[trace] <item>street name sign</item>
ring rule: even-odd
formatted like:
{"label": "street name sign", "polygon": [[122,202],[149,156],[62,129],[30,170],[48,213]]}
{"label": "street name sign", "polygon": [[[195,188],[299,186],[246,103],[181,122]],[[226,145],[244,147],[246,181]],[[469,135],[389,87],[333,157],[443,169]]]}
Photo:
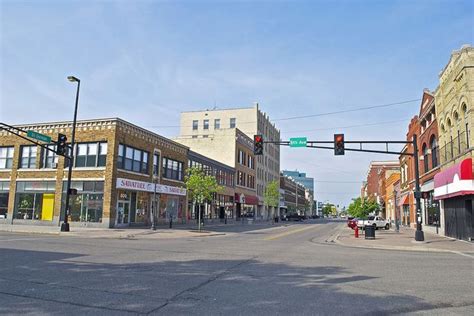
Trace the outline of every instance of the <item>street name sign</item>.
{"label": "street name sign", "polygon": [[299,137],[297,138],[290,138],[290,147],[306,147],[307,145],[307,138],[305,137]]}
{"label": "street name sign", "polygon": [[50,143],[51,141],[51,137],[34,131],[30,130],[27,131],[27,136],[31,138],[33,138],[39,140],[43,142]]}

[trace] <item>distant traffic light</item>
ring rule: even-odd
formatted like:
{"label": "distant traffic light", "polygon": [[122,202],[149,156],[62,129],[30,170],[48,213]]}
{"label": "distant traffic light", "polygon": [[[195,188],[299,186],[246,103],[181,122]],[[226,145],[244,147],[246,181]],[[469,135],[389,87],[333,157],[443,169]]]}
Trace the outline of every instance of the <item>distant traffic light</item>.
{"label": "distant traffic light", "polygon": [[263,139],[262,135],[254,135],[254,155],[263,155]]}
{"label": "distant traffic light", "polygon": [[344,134],[334,134],[334,151],[335,155],[344,155],[345,151],[344,136]]}
{"label": "distant traffic light", "polygon": [[57,145],[56,154],[61,155],[66,155],[67,153],[67,139],[66,135],[60,133],[58,134]]}

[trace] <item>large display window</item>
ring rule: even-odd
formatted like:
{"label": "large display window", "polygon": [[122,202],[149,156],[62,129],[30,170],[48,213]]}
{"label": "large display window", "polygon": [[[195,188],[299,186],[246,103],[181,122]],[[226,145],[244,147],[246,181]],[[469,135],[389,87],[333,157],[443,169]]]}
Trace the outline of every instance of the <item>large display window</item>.
{"label": "large display window", "polygon": [[[78,195],[70,195],[70,209],[69,220],[72,222],[94,222],[101,223],[103,215],[103,199],[104,181],[73,181],[70,186],[78,191]],[[65,194],[67,187],[67,183],[64,181],[63,188],[63,201],[65,202]],[[65,203],[62,206],[65,207]]]}
{"label": "large display window", "polygon": [[14,218],[17,219],[51,221],[53,218],[55,194],[55,181],[24,181],[22,182],[17,182],[17,186],[15,198]]}
{"label": "large display window", "polygon": [[6,219],[7,217],[8,210],[9,190],[10,182],[8,181],[0,181],[0,219]]}

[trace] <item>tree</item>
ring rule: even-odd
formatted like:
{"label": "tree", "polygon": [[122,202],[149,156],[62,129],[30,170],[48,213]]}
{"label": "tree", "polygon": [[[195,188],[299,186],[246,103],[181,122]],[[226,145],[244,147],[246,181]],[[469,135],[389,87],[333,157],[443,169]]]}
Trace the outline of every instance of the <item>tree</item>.
{"label": "tree", "polygon": [[201,230],[201,220],[202,204],[206,202],[211,202],[213,198],[213,194],[221,192],[224,189],[220,186],[219,186],[215,177],[210,175],[205,174],[202,169],[198,168],[187,168],[187,174],[185,178],[185,183],[188,193],[189,198],[193,201],[193,208],[196,203],[200,206],[198,222],[198,229]]}
{"label": "tree", "polygon": [[333,206],[335,205],[331,204],[325,204],[323,207],[322,212],[323,210],[323,214],[324,216],[328,216],[332,213],[333,209]]}
{"label": "tree", "polygon": [[377,202],[373,200],[363,199],[359,197],[354,199],[353,200],[353,201],[349,206],[347,210],[348,212],[351,216],[361,218],[366,217],[371,213],[375,213],[379,211],[380,207]]}
{"label": "tree", "polygon": [[274,181],[269,182],[265,188],[264,195],[264,202],[267,207],[275,207],[275,208],[279,206],[279,182],[276,180],[272,180]]}

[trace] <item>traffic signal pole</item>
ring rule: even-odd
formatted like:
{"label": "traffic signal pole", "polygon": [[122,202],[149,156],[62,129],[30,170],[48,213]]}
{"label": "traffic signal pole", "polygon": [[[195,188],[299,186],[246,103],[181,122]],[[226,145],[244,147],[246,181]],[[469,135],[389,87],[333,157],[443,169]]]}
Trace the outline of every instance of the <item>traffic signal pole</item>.
{"label": "traffic signal pole", "polygon": [[[335,150],[335,155],[337,152],[337,142],[340,136],[342,135],[342,142],[343,140],[342,150],[345,151],[364,152],[373,153],[389,154],[411,156],[414,158],[415,184],[415,189],[414,194],[416,202],[416,223],[417,225],[415,235],[415,241],[424,241],[424,234],[422,230],[421,201],[419,165],[418,166],[419,159],[418,154],[417,135],[413,135],[412,141],[344,141],[344,136],[341,134],[335,134],[334,140],[330,141],[306,141],[306,147],[310,148]],[[413,152],[400,152],[389,150],[389,144],[409,145],[413,145]],[[385,144],[385,150],[380,150],[364,149],[363,144]],[[289,141],[267,141],[262,139],[263,144],[270,143],[282,146],[291,146]],[[346,148],[344,144],[358,144],[360,148]],[[333,144],[333,146],[323,146],[326,144]],[[336,155],[343,155],[343,151],[342,153]]]}
{"label": "traffic signal pole", "polygon": [[61,225],[61,231],[66,232],[70,231],[68,220],[70,204],[71,183],[72,175],[72,170],[74,162],[74,156],[75,134],[77,117],[78,103],[79,94],[80,86],[80,79],[74,78],[77,83],[77,88],[74,114],[72,131],[71,146],[71,150],[68,161],[69,165],[68,166],[68,175],[67,186],[65,206],[64,215],[64,221]]}

